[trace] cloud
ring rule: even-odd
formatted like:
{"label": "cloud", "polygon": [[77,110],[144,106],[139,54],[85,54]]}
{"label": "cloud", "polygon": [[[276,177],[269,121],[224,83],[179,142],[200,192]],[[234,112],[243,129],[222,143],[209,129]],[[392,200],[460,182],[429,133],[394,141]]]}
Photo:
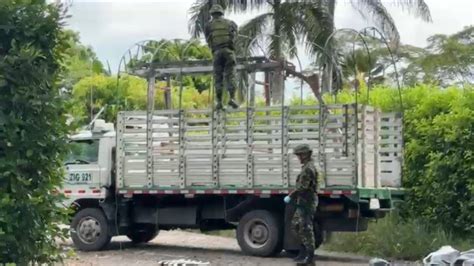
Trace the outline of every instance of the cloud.
{"label": "cloud", "polygon": [[[145,39],[159,39],[190,38],[188,31],[188,22],[189,16],[188,11],[194,0],[133,0],[73,0],[70,10],[72,17],[68,22],[70,28],[80,32],[81,39],[84,43],[92,46],[102,61],[109,60],[114,70],[117,66],[121,56],[132,44]],[[429,24],[415,18],[402,10],[397,5],[384,1],[395,20],[400,32],[402,42],[419,46],[424,46],[428,37],[436,33],[450,34],[460,30],[467,25],[474,24],[474,0],[454,0],[448,1],[426,0],[432,12],[433,23]],[[337,28],[351,28],[360,29],[370,25],[370,21],[363,20],[347,1],[341,0],[337,6],[335,19]],[[240,24],[255,16],[258,12],[236,15],[231,13],[229,17]],[[305,65],[310,61],[302,54],[302,60]]]}

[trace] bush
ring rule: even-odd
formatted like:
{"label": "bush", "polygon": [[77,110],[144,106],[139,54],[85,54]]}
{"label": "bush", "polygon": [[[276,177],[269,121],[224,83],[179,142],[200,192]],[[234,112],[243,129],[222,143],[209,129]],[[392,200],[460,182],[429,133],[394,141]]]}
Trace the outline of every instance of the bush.
{"label": "bush", "polygon": [[422,220],[414,220],[404,221],[400,219],[398,215],[394,214],[383,219],[369,223],[368,231],[357,233],[334,233],[329,243],[324,245],[322,249],[344,252],[349,252],[391,259],[414,260],[419,260],[444,245],[451,245],[460,250],[466,250],[473,247],[474,242],[456,240],[451,235],[440,229],[434,229],[428,225],[426,221]]}
{"label": "bush", "polygon": [[[403,215],[414,218],[421,217],[428,223],[439,226],[444,230],[458,236],[468,238],[474,238],[474,93],[474,87],[458,88],[453,87],[448,89],[426,85],[421,85],[416,87],[403,89],[402,94],[404,117],[404,137],[405,145],[403,179],[403,186],[409,189]],[[380,108],[384,111],[401,111],[398,89],[380,87],[371,90],[368,98],[366,89],[359,93],[358,98],[360,103],[367,103]],[[353,103],[356,96],[350,91],[343,91],[337,95],[338,102]],[[327,102],[334,102],[330,97],[326,96]]]}
{"label": "bush", "polygon": [[58,199],[52,192],[63,180],[62,160],[66,145],[66,134],[64,111],[59,95],[59,89],[55,85],[61,66],[62,41],[60,37],[62,16],[59,7],[46,4],[44,0],[1,0],[0,5],[0,77],[0,263],[14,263],[22,265],[33,263],[50,263],[61,258],[55,239],[63,234],[58,225],[64,217],[60,208],[56,206]]}

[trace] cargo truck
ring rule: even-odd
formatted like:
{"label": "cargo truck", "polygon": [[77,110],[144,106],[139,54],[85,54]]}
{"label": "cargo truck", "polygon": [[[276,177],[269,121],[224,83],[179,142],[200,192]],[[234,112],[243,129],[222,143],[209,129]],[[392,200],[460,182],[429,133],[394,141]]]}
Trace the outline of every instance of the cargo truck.
{"label": "cargo truck", "polygon": [[[287,106],[283,105],[257,107],[249,105],[234,110],[218,111],[211,107],[202,110],[186,109],[155,110],[153,102],[155,78],[177,75],[208,73],[212,70],[212,63],[192,62],[185,65],[181,62],[175,64],[155,65],[135,70],[134,74],[146,77],[149,82],[147,111],[119,111],[116,125],[97,119],[90,128],[70,137],[72,151],[66,163],[67,178],[61,191],[67,198],[64,204],[75,209],[70,223],[72,240],[78,249],[87,251],[100,250],[110,242],[112,236],[125,235],[136,243],[145,243],[156,237],[160,230],[187,229],[198,229],[202,231],[235,229],[238,242],[244,253],[259,256],[271,256],[284,250],[297,251],[299,244],[288,226],[295,206],[285,204],[283,198],[294,189],[296,179],[301,167],[292,151],[297,144],[305,143],[311,146],[319,174],[319,204],[314,221],[317,247],[323,242],[326,233],[337,231],[357,232],[366,230],[370,219],[381,218],[394,207],[395,202],[404,199],[401,186],[402,144],[402,119],[398,113],[383,113],[373,107],[357,104],[311,105]],[[270,72],[281,67],[273,62],[249,62],[238,65],[238,70]]]}

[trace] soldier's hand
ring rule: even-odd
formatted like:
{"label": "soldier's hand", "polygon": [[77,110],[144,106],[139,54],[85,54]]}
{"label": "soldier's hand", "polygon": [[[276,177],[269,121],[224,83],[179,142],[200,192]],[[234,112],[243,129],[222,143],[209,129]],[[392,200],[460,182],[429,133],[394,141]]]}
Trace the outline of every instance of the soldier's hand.
{"label": "soldier's hand", "polygon": [[291,202],[291,198],[288,194],[284,199],[284,202],[287,203],[287,204]]}

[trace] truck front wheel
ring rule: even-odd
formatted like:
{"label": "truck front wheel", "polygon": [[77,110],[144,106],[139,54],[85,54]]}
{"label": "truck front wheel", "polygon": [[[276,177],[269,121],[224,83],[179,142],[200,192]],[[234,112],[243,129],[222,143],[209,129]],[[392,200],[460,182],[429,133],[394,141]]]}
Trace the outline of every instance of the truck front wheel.
{"label": "truck front wheel", "polygon": [[103,249],[107,245],[109,244],[111,237],[108,231],[109,230],[107,220],[104,214],[100,209],[94,208],[86,208],[76,213],[72,221],[70,229],[71,231],[71,237],[73,241],[75,246],[80,250],[87,251],[95,251]]}
{"label": "truck front wheel", "polygon": [[281,220],[276,217],[276,215],[266,210],[256,210],[246,213],[240,220],[237,229],[237,238],[239,245],[244,253],[256,256],[270,256],[278,253],[282,250],[283,236],[283,228]]}
{"label": "truck front wheel", "polygon": [[157,230],[156,226],[151,224],[146,224],[142,225],[136,225],[132,228],[130,230],[128,234],[127,232],[127,236],[133,243],[137,244],[142,243],[146,243],[152,240],[158,235],[159,231],[160,230]]}

